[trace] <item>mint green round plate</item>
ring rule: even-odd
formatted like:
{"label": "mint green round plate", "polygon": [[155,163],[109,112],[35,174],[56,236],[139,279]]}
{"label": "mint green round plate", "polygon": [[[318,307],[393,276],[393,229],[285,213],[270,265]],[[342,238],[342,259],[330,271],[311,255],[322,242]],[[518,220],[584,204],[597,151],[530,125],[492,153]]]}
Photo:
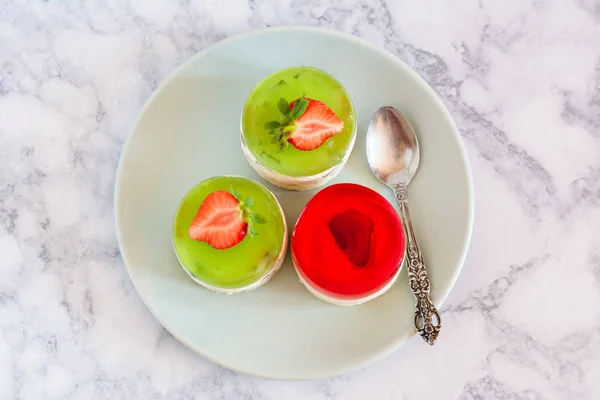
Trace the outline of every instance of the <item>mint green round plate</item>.
{"label": "mint green round plate", "polygon": [[259,181],[271,189],[281,202],[291,231],[302,208],[316,191],[288,192],[274,187],[261,180],[245,160],[240,147],[240,113],[247,95],[257,83],[276,70],[295,65],[311,65],[331,73],[346,87],[355,105],[358,125],[358,134],[354,150],[342,173],[332,182],[354,182],[373,188],[393,202],[392,193],[371,174],[365,155],[365,130],[372,114],[382,105],[394,106],[403,112],[418,133],[421,150],[421,166],[410,188],[411,214],[432,282],[432,298],[439,308],[453,286],[461,269],[471,235],[473,214],[473,188],[468,162],[459,133],[447,110],[431,88],[407,65],[389,53],[350,35],[320,29],[291,27],[265,29],[225,40],[200,52],[177,69],[156,91],[144,107],[123,149],[116,180],[115,207],[117,232],[123,259],[136,289],[152,313],[170,333],[193,351],[229,369],[257,376],[276,379],[312,379],[341,374],[368,364],[390,353],[415,334],[413,323],[414,303],[404,270],[392,289],[377,299],[360,306],[345,308],[324,303],[311,295],[297,279],[289,255],[279,273],[263,287],[251,292],[230,296],[211,293],[193,282],[180,267],[171,244],[172,220],[178,204],[187,191],[200,181],[216,175],[243,175]]}

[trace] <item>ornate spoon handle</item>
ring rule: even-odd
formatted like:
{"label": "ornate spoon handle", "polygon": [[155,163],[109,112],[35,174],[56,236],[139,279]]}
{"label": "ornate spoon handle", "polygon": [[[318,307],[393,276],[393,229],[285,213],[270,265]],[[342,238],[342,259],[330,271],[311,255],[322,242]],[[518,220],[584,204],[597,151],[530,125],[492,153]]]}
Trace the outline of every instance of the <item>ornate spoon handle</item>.
{"label": "ornate spoon handle", "polygon": [[414,316],[414,324],[416,329],[426,342],[433,345],[439,334],[441,326],[441,320],[437,310],[430,298],[430,284],[422,257],[413,229],[408,205],[406,185],[398,185],[393,187],[396,198],[400,205],[401,215],[404,222],[407,239],[407,265],[408,269],[409,285],[416,301],[416,310]]}

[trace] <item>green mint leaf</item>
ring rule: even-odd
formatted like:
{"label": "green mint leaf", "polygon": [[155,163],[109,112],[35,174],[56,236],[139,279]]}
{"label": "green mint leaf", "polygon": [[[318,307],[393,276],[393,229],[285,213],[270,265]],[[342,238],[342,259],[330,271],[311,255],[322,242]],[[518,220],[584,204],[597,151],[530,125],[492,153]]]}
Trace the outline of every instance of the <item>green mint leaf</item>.
{"label": "green mint leaf", "polygon": [[280,136],[275,136],[271,139],[270,143],[272,144],[279,143],[280,141]]}
{"label": "green mint leaf", "polygon": [[280,123],[277,121],[269,121],[264,124],[264,128],[268,130],[272,130],[280,127]]}
{"label": "green mint leaf", "polygon": [[265,224],[267,222],[265,218],[262,215],[258,214],[251,214],[250,218],[253,223],[261,224]]}
{"label": "green mint leaf", "polygon": [[305,113],[309,103],[309,102],[304,96],[299,99],[296,102],[290,113],[290,118],[294,119],[295,120],[300,117]]}
{"label": "green mint leaf", "polygon": [[290,113],[289,104],[282,96],[278,102],[277,106],[282,115],[287,115]]}
{"label": "green mint leaf", "polygon": [[244,202],[245,206],[248,207],[252,207],[253,203],[253,199],[251,197],[247,197]]}
{"label": "green mint leaf", "polygon": [[241,201],[241,196],[232,185],[231,188],[231,194],[237,199]]}

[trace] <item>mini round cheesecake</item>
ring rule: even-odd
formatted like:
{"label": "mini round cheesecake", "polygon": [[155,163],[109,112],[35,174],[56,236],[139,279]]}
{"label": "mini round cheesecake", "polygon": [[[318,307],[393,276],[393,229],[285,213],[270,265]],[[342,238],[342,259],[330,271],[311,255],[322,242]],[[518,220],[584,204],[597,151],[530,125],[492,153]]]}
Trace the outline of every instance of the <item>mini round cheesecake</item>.
{"label": "mini round cheesecake", "polygon": [[356,136],[355,112],[350,98],[344,87],[333,77],[324,71],[311,67],[292,67],[277,72],[267,77],[254,88],[247,99],[242,112],[241,125],[241,137],[242,149],[247,160],[260,176],[279,187],[292,190],[304,190],[320,186],[337,175],[345,164],[352,150]]}
{"label": "mini round cheesecake", "polygon": [[259,287],[268,281],[279,269],[284,259],[287,247],[287,227],[283,211],[275,196],[261,184],[247,178],[230,176],[219,176],[203,181],[191,189],[185,196],[177,209],[173,230],[173,244],[178,260],[188,275],[197,283],[214,292],[230,294],[251,290]]}
{"label": "mini round cheesecake", "polygon": [[302,212],[293,230],[291,246],[293,262],[301,282],[318,298],[333,304],[346,306],[360,304],[380,296],[390,288],[398,276],[405,255],[405,238],[402,224],[396,211],[387,200],[373,190],[357,184],[344,183],[330,186],[322,190],[311,199]]}

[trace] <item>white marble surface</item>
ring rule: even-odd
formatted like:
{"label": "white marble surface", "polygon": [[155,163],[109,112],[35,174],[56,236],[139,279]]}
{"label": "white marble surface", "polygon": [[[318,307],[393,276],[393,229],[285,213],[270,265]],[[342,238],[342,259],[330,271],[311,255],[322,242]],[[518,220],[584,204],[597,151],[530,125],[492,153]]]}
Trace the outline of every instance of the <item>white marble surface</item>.
{"label": "white marble surface", "polygon": [[[322,1],[232,0],[111,0],[75,1],[0,0],[0,399],[383,399],[387,400],[446,399],[600,399],[600,2],[596,0],[475,1],[355,0]],[[443,309],[445,324],[441,341],[431,349],[416,338],[379,363],[346,376],[314,382],[293,383],[265,381],[228,372],[196,356],[170,337],[148,312],[133,289],[120,257],[113,224],[113,181],[122,144],[136,114],[155,87],[182,61],[212,42],[249,29],[282,24],[315,25],[351,32],[391,51],[413,66],[438,92],[454,116],[466,144],[475,179],[476,217],[472,244],[463,273]]]}

